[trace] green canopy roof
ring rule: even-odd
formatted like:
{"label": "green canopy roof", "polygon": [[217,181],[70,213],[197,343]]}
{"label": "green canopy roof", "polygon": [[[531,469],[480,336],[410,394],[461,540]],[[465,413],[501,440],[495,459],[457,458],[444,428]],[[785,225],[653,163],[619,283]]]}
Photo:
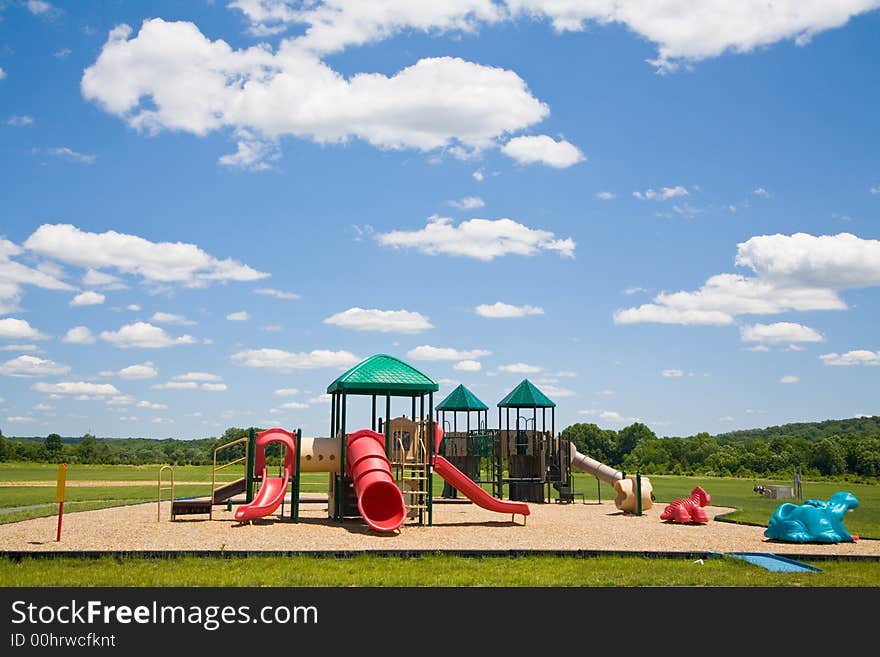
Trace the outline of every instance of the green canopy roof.
{"label": "green canopy roof", "polygon": [[459,384],[440,404],[436,405],[436,410],[443,411],[481,411],[488,410],[487,406],[468,389],[463,384]]}
{"label": "green canopy roof", "polygon": [[345,372],[328,386],[327,393],[404,396],[418,396],[422,394],[439,390],[439,385],[423,373],[399,359],[385,354],[378,354],[370,357]]}
{"label": "green canopy roof", "polygon": [[501,401],[496,405],[500,408],[551,408],[556,407],[556,403],[551,400],[527,379],[525,379],[520,383]]}

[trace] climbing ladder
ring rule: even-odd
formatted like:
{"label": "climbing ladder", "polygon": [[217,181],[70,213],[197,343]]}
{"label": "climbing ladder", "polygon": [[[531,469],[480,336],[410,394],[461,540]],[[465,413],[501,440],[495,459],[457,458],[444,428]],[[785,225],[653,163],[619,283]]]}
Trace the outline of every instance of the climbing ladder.
{"label": "climbing ladder", "polygon": [[397,484],[402,492],[407,511],[407,518],[417,518],[420,524],[425,523],[429,502],[429,490],[430,480],[427,462],[428,454],[421,425],[414,422],[407,423],[402,427],[399,419],[392,424],[391,438],[392,442],[392,466]]}

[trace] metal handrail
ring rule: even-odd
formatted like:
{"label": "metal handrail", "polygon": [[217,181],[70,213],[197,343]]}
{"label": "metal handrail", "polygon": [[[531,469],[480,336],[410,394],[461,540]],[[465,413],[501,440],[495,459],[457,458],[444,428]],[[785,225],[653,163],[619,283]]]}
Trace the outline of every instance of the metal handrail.
{"label": "metal handrail", "polygon": [[[163,465],[159,470],[157,480],[157,522],[161,522],[161,494],[163,490],[170,490],[170,501],[172,509],[169,518],[173,519],[174,486],[174,473],[172,465]],[[166,469],[170,471],[170,486],[162,487],[162,474]]]}
{"label": "metal handrail", "polygon": [[[243,462],[247,462],[248,454],[248,447],[249,437],[243,437],[238,439],[217,447],[213,450],[212,474],[211,497],[211,505],[209,511],[209,519],[213,519],[213,509],[214,495],[217,489],[216,484],[216,477],[217,471],[227,467],[233,465]],[[240,443],[246,443],[244,456],[229,462],[223,464],[217,467],[217,454],[221,451]]]}

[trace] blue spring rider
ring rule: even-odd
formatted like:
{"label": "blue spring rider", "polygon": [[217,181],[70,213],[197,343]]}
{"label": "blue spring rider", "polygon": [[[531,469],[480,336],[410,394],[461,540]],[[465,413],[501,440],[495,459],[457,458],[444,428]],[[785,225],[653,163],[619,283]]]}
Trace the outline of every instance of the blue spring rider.
{"label": "blue spring rider", "polygon": [[827,501],[807,500],[802,504],[782,503],[774,512],[764,533],[770,539],[799,543],[828,543],[851,542],[859,540],[846,530],[843,524],[843,517],[848,510],[856,508],[860,501],[850,492],[837,492]]}

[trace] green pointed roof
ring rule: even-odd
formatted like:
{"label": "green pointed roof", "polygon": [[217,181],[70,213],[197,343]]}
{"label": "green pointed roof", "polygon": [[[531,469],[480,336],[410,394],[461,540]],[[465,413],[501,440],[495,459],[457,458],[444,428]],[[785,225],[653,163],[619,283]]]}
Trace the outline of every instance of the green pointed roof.
{"label": "green pointed roof", "polygon": [[440,404],[436,405],[436,410],[445,411],[481,411],[488,410],[487,406],[468,389],[463,384],[459,384]]}
{"label": "green pointed roof", "polygon": [[335,393],[404,396],[415,396],[439,390],[439,385],[425,374],[400,359],[384,354],[376,354],[356,365],[344,373],[328,386],[327,393]]}
{"label": "green pointed roof", "polygon": [[533,384],[527,378],[520,383],[496,406],[500,408],[541,408],[556,407],[556,404],[545,395]]}

